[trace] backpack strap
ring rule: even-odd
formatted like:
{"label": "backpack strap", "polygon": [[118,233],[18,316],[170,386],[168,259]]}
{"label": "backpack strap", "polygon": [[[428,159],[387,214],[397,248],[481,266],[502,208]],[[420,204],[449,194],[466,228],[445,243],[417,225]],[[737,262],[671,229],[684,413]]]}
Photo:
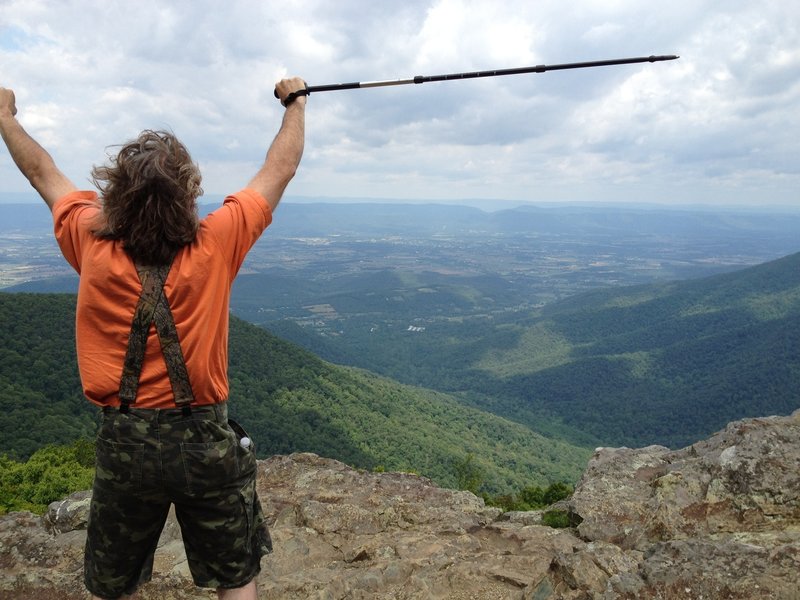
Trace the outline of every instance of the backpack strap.
{"label": "backpack strap", "polygon": [[151,324],[155,324],[166,366],[176,405],[181,408],[186,415],[191,413],[190,404],[195,401],[173,317],[163,289],[171,267],[171,263],[158,267],[135,265],[142,284],[142,290],[132,323],[119,391],[120,403],[120,412],[126,413],[131,405],[135,403],[144,358],[147,339]]}

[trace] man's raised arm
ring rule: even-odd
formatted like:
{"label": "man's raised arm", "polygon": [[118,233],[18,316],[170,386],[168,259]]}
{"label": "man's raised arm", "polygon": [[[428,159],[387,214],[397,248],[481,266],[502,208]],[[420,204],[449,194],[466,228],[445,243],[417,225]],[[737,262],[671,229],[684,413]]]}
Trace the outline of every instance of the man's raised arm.
{"label": "man's raised arm", "polygon": [[15,96],[12,90],[0,87],[0,134],[18,168],[47,204],[51,211],[56,201],[62,196],[76,189],[72,183],[56,166],[52,158],[23,128],[15,117],[17,112]]}
{"label": "man's raised arm", "polygon": [[[264,164],[247,186],[260,193],[267,201],[272,211],[276,208],[287,185],[294,175],[300,162],[304,150],[306,96],[296,96],[287,106],[280,129],[268,151]],[[299,78],[281,80],[276,86],[276,90],[282,102],[291,94],[299,90],[305,89],[305,82]]]}

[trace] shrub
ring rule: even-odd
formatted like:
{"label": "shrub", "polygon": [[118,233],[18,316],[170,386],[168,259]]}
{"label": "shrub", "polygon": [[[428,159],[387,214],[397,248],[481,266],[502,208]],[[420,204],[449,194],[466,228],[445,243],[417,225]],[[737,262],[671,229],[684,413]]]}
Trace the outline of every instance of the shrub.
{"label": "shrub", "polygon": [[542,515],[542,524],[554,528],[567,528],[572,526],[569,514],[565,511],[561,510],[553,510],[547,511]]}
{"label": "shrub", "polygon": [[484,493],[482,496],[487,506],[498,507],[507,512],[512,511],[528,511],[542,509],[568,497],[573,493],[573,487],[563,483],[552,483],[544,490],[538,486],[527,486],[517,494],[502,494],[493,496]]}
{"label": "shrub", "polygon": [[68,446],[47,446],[38,450],[24,463],[14,461],[5,456],[0,456],[0,514],[5,514],[12,511],[27,510],[41,515],[46,511],[49,504],[66,496],[73,492],[91,488],[94,474],[94,443],[88,440],[81,439]]}

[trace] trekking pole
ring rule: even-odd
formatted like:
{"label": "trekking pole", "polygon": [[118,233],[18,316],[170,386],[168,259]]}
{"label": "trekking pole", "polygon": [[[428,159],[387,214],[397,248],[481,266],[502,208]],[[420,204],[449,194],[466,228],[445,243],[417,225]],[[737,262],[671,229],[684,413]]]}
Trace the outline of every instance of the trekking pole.
{"label": "trekking pole", "polygon": [[[388,80],[342,83],[312,86],[307,86],[305,90],[300,90],[289,95],[286,100],[287,105],[299,95],[307,95],[313,92],[331,91],[424,83],[429,82],[467,79],[533,73],[541,73],[549,71],[609,66],[650,62],[656,62],[679,59],[678,55],[652,55],[645,57],[638,57],[548,65],[541,65],[526,67],[424,76],[419,75],[412,78]],[[278,97],[277,90],[274,95]]]}

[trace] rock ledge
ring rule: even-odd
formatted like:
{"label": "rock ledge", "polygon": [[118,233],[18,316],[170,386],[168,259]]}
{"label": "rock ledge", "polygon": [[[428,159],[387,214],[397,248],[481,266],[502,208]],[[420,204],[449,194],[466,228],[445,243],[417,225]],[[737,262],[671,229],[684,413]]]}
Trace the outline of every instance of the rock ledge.
{"label": "rock ledge", "polygon": [[[259,462],[259,488],[270,523],[276,551],[263,560],[259,599],[345,600],[376,599],[526,600],[648,598],[742,599],[747,598],[800,599],[800,410],[791,416],[736,421],[704,442],[676,451],[656,446],[640,449],[597,449],[572,497],[560,505],[581,521],[575,530],[555,530],[540,525],[537,514],[511,513],[503,515],[468,492],[440,489],[423,477],[397,473],[367,473],[312,454],[278,456]],[[81,571],[88,492],[81,492],[51,506],[44,518],[18,512],[0,518],[0,598],[85,599]],[[159,543],[154,580],[140,591],[142,600],[215,598],[214,594],[192,586],[177,525],[171,516]]]}

